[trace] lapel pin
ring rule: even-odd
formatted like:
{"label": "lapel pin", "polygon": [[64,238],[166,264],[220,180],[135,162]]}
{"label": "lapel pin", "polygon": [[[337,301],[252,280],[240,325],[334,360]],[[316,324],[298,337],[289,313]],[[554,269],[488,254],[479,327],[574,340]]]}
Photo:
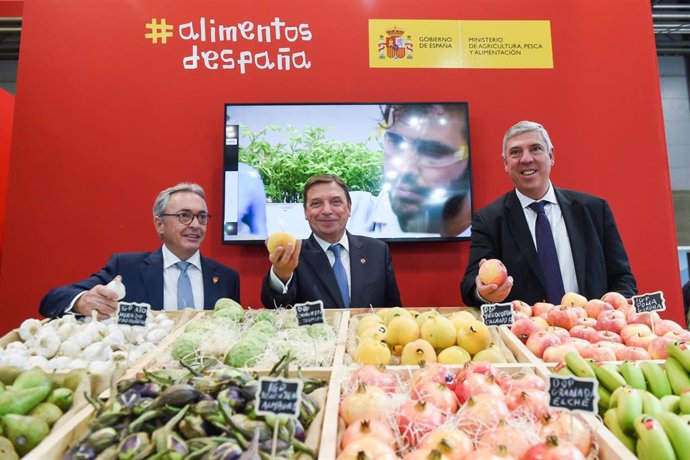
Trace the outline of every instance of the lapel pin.
{"label": "lapel pin", "polygon": [[213,276],[212,278],[212,282],[213,284],[217,284],[219,281],[219,277],[217,276]]}
{"label": "lapel pin", "polygon": [[362,258],[360,260],[361,265],[362,264],[366,264],[366,259]]}

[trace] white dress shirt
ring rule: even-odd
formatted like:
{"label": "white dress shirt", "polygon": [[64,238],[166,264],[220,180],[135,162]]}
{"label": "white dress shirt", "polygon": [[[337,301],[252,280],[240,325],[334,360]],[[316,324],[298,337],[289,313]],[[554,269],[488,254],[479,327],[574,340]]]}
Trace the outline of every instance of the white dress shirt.
{"label": "white dress shirt", "polygon": [[549,188],[546,194],[540,200],[535,200],[524,195],[516,189],[515,192],[520,202],[536,249],[537,245],[536,240],[536,225],[537,213],[528,206],[536,201],[543,201],[547,203],[545,206],[545,213],[548,219],[553,235],[558,257],[561,274],[563,281],[565,292],[578,292],[578,287],[572,251],[565,222],[559,205],[557,201],[554,189],[549,181]]}
{"label": "white dress shirt", "polygon": [[[162,246],[163,264],[163,278],[164,282],[163,303],[164,310],[177,310],[177,284],[181,271],[175,264],[181,260],[175,255],[164,245]],[[204,292],[202,271],[199,250],[192,256],[185,261],[190,263],[187,272],[191,283],[195,309],[199,310],[203,309],[204,301]]]}

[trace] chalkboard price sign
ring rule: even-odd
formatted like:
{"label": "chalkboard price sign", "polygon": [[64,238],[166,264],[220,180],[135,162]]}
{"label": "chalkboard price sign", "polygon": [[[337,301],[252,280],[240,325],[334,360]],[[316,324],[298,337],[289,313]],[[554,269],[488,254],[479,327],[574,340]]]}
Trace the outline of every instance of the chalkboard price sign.
{"label": "chalkboard price sign", "polygon": [[640,313],[660,311],[666,310],[665,300],[662,291],[657,291],[657,292],[633,296],[632,299],[636,313]]}
{"label": "chalkboard price sign", "polygon": [[481,305],[481,320],[488,326],[511,326],[514,322],[514,309],[512,303],[495,303],[493,304],[485,304]]}
{"label": "chalkboard price sign", "polygon": [[588,379],[576,377],[571,377],[549,376],[549,407],[555,409],[564,409],[570,411],[577,411],[597,414],[598,410],[598,399],[599,399],[597,387],[598,383],[595,379]]}
{"label": "chalkboard price sign", "polygon": [[145,303],[129,303],[121,302],[118,303],[117,324],[136,326],[146,326],[150,305]]}
{"label": "chalkboard price sign", "polygon": [[259,377],[259,390],[256,394],[256,413],[259,415],[285,415],[296,418],[299,415],[301,403],[301,396],[303,384],[302,380],[294,379]]}
{"label": "chalkboard price sign", "polygon": [[324,309],[322,300],[318,300],[313,302],[299,303],[294,305],[294,309],[297,317],[298,325],[303,326],[324,323]]}

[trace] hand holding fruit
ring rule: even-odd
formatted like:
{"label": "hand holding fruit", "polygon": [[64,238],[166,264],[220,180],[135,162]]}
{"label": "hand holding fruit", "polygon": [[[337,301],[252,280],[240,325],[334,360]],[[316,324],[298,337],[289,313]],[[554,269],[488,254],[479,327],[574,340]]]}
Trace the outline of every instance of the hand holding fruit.
{"label": "hand holding fruit", "polygon": [[481,298],[490,302],[500,302],[507,298],[513,286],[513,278],[507,274],[507,270],[503,263],[497,259],[482,259],[479,264],[479,271],[476,280],[477,291]]}
{"label": "hand holding fruit", "polygon": [[269,253],[269,259],[272,264],[274,273],[282,282],[286,283],[292,275],[298,264],[302,241],[295,238],[295,236],[287,232],[274,232],[267,238],[266,243]]}
{"label": "hand holding fruit", "polygon": [[98,312],[98,319],[101,320],[108,318],[116,312],[118,305],[117,301],[124,297],[124,293],[119,291],[124,291],[124,287],[120,288],[122,278],[118,274],[113,281],[107,285],[97,285],[80,296],[73,306],[73,311],[79,314],[90,317],[93,311]]}

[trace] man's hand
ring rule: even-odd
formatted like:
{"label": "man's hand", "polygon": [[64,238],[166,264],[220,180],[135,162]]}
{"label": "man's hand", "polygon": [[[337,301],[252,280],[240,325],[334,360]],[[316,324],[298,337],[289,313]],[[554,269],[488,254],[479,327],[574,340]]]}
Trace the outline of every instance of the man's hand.
{"label": "man's hand", "polygon": [[[506,280],[502,284],[498,285],[493,283],[491,284],[483,284],[479,276],[476,276],[475,281],[478,295],[486,301],[493,303],[501,302],[508,297],[513,285],[513,280],[512,276],[508,276]],[[479,263],[479,268],[487,260],[483,258]]]}
{"label": "man's hand", "polygon": [[289,244],[285,247],[281,246],[277,247],[274,252],[269,255],[269,259],[273,266],[273,270],[276,275],[283,283],[287,283],[291,277],[298,264],[302,241],[301,239],[297,239],[295,244]]}
{"label": "man's hand", "polygon": [[[111,289],[107,288],[103,285],[98,285],[93,288],[81,296],[74,305],[73,311],[85,316],[91,316],[93,311],[97,311],[99,320],[106,319],[111,316],[117,311],[118,301],[118,293]],[[117,276],[121,279],[120,275]]]}

